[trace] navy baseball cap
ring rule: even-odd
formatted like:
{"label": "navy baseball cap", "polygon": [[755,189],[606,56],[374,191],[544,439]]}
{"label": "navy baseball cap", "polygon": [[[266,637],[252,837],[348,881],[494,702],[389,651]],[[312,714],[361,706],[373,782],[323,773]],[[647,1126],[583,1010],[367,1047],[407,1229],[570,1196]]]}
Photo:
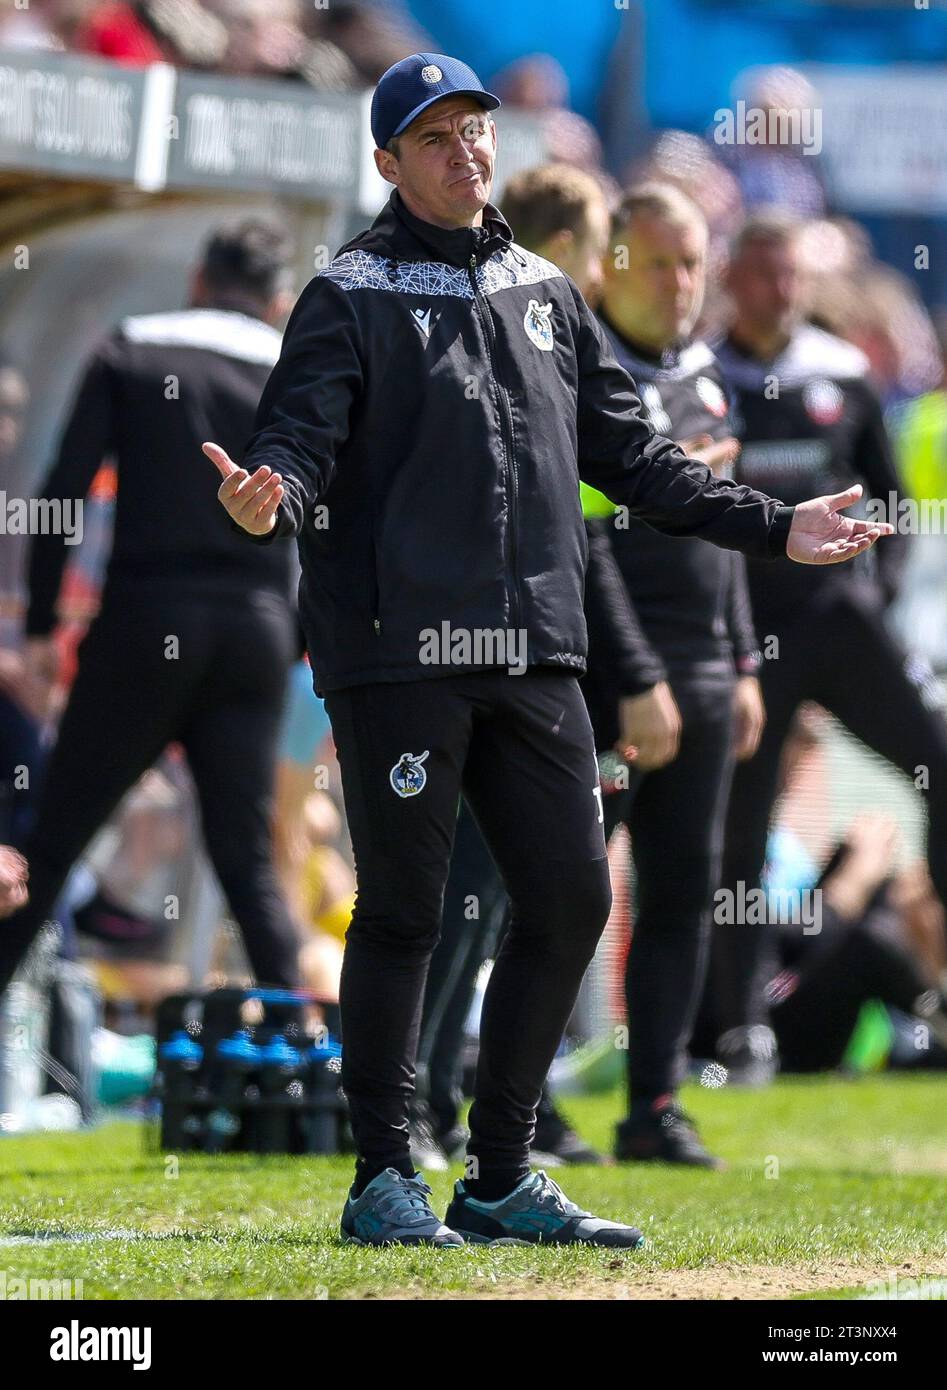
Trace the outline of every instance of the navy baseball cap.
{"label": "navy baseball cap", "polygon": [[430,105],[444,96],[465,94],[476,97],[485,109],[492,110],[500,106],[500,100],[484,88],[477,75],[468,65],[447,55],[424,53],[416,53],[391,66],[381,77],[374,92],[371,107],[371,130],[377,146],[383,149],[392,138],[402,133],[411,122]]}

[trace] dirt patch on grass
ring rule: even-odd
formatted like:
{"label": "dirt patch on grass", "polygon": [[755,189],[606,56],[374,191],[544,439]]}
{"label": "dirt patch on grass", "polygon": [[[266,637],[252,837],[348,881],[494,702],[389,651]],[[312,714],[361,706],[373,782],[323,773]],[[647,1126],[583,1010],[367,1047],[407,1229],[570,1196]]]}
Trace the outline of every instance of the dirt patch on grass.
{"label": "dirt patch on grass", "polygon": [[947,1260],[934,1258],[902,1264],[825,1262],[778,1267],[722,1265],[702,1268],[644,1272],[630,1277],[618,1271],[614,1278],[600,1277],[577,1278],[566,1283],[533,1275],[512,1281],[440,1293],[405,1292],[394,1296],[399,1299],[550,1300],[755,1300],[783,1299],[810,1292],[858,1287],[880,1280],[891,1287],[895,1280],[914,1281],[947,1276]]}

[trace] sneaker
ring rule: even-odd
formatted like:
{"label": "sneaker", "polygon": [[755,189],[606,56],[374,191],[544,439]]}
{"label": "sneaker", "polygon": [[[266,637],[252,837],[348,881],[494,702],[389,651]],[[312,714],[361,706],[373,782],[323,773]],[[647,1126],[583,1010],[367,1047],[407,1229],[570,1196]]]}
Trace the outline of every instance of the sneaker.
{"label": "sneaker", "polygon": [[774,1080],[778,1067],[778,1056],[776,1039],[772,1029],[765,1025],[758,1024],[737,1027],[729,1030],[718,1039],[717,1048],[719,1060],[726,1068],[728,1073],[727,1084],[736,1087],[759,1088],[768,1085]]}
{"label": "sneaker", "polygon": [[433,1245],[439,1247],[461,1247],[465,1242],[458,1233],[440,1222],[427,1201],[432,1191],[418,1174],[408,1179],[391,1167],[374,1178],[365,1188],[360,1197],[354,1198],[350,1190],[341,1218],[341,1235],[344,1242],[361,1245],[384,1246],[395,1244],[406,1245]]}
{"label": "sneaker", "polygon": [[701,1141],[694,1122],[681,1108],[676,1100],[672,1099],[657,1107],[634,1107],[630,1116],[618,1125],[616,1131],[615,1156],[620,1161],[654,1161],[721,1170],[726,1167],[724,1161],[709,1153]]}
{"label": "sneaker", "polygon": [[478,1244],[587,1244],[619,1248],[639,1248],[644,1242],[644,1235],[637,1228],[598,1218],[567,1199],[559,1187],[542,1169],[525,1177],[507,1197],[493,1202],[481,1201],[469,1195],[463,1181],[458,1181],[445,1220],[450,1227],[462,1234],[465,1240]]}
{"label": "sneaker", "polygon": [[536,1128],[530,1151],[530,1160],[550,1167],[579,1164],[603,1165],[608,1163],[608,1159],[589,1145],[570,1127],[565,1119],[551,1103],[547,1102],[537,1113]]}
{"label": "sneaker", "polygon": [[447,1171],[449,1164],[448,1158],[436,1136],[434,1118],[429,1106],[424,1102],[415,1098],[410,1102],[408,1116],[410,1158],[416,1168],[432,1171]]}

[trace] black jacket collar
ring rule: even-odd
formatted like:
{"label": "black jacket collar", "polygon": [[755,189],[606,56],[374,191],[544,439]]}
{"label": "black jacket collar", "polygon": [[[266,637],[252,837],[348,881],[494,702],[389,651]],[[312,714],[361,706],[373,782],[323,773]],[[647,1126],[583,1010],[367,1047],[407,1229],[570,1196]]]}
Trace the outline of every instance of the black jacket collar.
{"label": "black jacket collar", "polygon": [[407,208],[395,188],[387,203],[370,228],[345,245],[341,251],[359,250],[397,260],[409,261],[430,260],[444,263],[460,268],[467,268],[472,254],[476,256],[477,264],[482,264],[494,254],[507,248],[513,241],[512,231],[498,210],[491,203],[485,206],[482,226],[474,228],[443,229],[416,217]]}
{"label": "black jacket collar", "polygon": [[682,341],[672,344],[657,353],[652,347],[641,344],[632,339],[615,325],[600,305],[598,312],[598,317],[616,342],[631,356],[655,369],[672,369],[678,365],[683,348],[686,344]]}

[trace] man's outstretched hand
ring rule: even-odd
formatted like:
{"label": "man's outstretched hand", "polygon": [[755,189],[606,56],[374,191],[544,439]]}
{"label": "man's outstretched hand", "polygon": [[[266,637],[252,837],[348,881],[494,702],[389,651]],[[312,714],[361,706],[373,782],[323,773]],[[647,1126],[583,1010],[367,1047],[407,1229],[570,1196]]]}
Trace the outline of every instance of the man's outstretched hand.
{"label": "man's outstretched hand", "polygon": [[202,446],[203,453],[215,464],[223,479],[217,495],[230,516],[247,532],[254,535],[265,535],[274,528],[277,508],[284,494],[281,477],[264,464],[251,475],[243,469],[236,466],[222,447],[206,441]]}
{"label": "man's outstretched hand", "polygon": [[857,483],[842,493],[817,498],[795,506],[786,552],[789,558],[803,564],[831,564],[848,560],[871,547],[880,537],[894,533],[892,524],[852,519],[840,514],[843,509],[854,504],[862,494],[862,486]]}

